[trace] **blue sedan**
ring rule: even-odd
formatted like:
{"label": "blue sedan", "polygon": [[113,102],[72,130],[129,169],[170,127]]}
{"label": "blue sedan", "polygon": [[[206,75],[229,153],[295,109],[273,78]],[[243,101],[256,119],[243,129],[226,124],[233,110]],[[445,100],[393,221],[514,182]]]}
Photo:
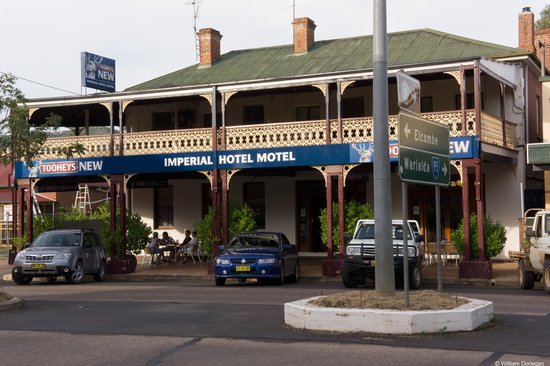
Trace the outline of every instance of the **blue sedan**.
{"label": "blue sedan", "polygon": [[256,278],[260,282],[271,280],[282,285],[286,279],[296,283],[299,276],[299,264],[297,246],[290,243],[286,236],[279,232],[263,232],[257,231],[242,233],[233,238],[225,248],[223,253],[216,257],[215,264],[215,284],[222,287],[228,278],[238,279],[242,282],[249,278]]}

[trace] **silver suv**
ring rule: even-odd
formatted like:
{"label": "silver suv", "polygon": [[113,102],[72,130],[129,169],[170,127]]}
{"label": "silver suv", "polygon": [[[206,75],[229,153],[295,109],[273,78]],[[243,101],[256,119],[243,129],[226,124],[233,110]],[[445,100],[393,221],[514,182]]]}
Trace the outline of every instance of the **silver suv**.
{"label": "silver suv", "polygon": [[85,275],[93,275],[96,281],[101,281],[105,278],[106,264],[106,255],[99,235],[91,229],[65,229],[44,232],[35,239],[32,244],[17,254],[12,271],[12,278],[15,283],[21,285],[29,284],[34,277],[46,277],[49,283],[54,283],[58,277],[63,276],[70,283],[81,283]]}

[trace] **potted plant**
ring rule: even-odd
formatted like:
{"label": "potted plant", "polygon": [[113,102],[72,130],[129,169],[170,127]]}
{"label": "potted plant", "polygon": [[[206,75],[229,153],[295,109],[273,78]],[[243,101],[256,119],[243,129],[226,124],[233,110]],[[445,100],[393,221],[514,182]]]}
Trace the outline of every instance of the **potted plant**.
{"label": "potted plant", "polygon": [[[504,248],[506,240],[506,230],[500,222],[493,221],[490,216],[485,216],[483,226],[484,224],[484,247],[485,259],[489,259],[498,255]],[[469,219],[470,239],[470,253],[472,258],[479,258],[478,239],[478,233],[477,214],[471,214]],[[464,220],[462,220],[458,227],[451,234],[451,239],[459,254],[465,256],[464,224]]]}

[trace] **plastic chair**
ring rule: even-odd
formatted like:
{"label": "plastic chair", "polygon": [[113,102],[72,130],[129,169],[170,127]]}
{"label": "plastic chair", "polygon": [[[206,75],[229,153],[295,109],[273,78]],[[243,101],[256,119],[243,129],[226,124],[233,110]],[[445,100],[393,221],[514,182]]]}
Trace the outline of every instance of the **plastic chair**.
{"label": "plastic chair", "polygon": [[142,249],[140,254],[142,255],[142,259],[141,263],[142,267],[145,263],[147,256],[148,258],[148,262],[149,266],[151,266],[155,255],[151,253],[150,249],[147,246],[146,248]]}

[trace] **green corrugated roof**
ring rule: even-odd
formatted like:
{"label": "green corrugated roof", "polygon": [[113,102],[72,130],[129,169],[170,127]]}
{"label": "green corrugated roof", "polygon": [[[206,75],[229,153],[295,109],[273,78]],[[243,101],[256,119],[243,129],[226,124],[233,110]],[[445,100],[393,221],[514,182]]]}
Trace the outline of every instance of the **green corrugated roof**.
{"label": "green corrugated roof", "polygon": [[[128,91],[133,91],[214,84],[220,84],[241,81],[264,80],[272,80],[329,73],[372,69],[372,36],[357,37],[322,41],[316,41],[307,54],[293,55],[293,44],[288,45],[232,51],[222,55],[220,60],[214,63],[211,67],[199,68],[197,64],[171,73],[129,88]],[[479,41],[429,29],[422,29],[388,34],[388,67],[398,67],[417,64],[439,63],[471,58],[493,58],[529,54],[526,50]]]}

